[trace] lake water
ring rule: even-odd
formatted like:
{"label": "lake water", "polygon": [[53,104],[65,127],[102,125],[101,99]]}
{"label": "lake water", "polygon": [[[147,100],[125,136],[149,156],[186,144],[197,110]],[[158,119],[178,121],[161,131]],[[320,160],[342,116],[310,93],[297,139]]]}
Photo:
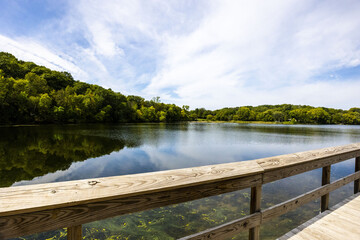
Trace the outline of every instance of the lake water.
{"label": "lake water", "polygon": [[[352,143],[360,142],[360,126],[273,125],[223,123],[194,123],[160,124],[137,124],[103,125],[94,124],[80,125],[64,125],[0,127],[0,187],[8,187],[29,184],[33,184],[139,173],[249,160]],[[83,234],[89,239],[176,239],[247,215],[249,211],[249,189],[244,190],[180,204],[117,217],[84,225]],[[315,188],[321,185],[321,169],[316,170],[264,185],[263,189],[262,208],[266,208]],[[314,201],[296,210],[290,212],[262,226],[261,231],[261,239],[275,239],[318,213],[320,208],[320,201]],[[354,172],[354,159],[332,166],[331,181]],[[352,194],[352,183],[330,194],[330,206]],[[64,229],[56,231],[27,236],[26,239],[65,239]],[[247,232],[233,239],[247,239]]]}

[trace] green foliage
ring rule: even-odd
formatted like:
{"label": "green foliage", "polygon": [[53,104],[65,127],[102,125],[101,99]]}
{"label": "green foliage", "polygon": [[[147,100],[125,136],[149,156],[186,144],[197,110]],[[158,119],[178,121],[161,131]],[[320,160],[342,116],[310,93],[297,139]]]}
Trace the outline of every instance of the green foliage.
{"label": "green foliage", "polygon": [[160,102],[160,97],[154,97],[151,101],[147,101],[143,98],[138,96],[125,96],[110,89],[105,89],[97,85],[89,84],[74,80],[70,73],[64,72],[53,71],[45,67],[37,65],[31,62],[25,62],[17,60],[14,56],[8,53],[0,52],[0,124],[46,123],[103,122],[162,122],[185,121],[193,119],[189,114],[189,106],[184,106],[181,108],[173,104],[165,104]]}
{"label": "green foliage", "polygon": [[245,121],[246,121],[250,120],[251,110],[247,107],[240,107],[238,111],[237,110],[236,115],[238,119],[238,120]]}
{"label": "green foliage", "polygon": [[312,123],[320,123],[324,124],[326,123],[330,123],[329,120],[330,120],[330,116],[324,109],[320,108],[314,108],[316,109],[312,109],[307,112],[307,119]]}
{"label": "green foliage", "polygon": [[263,105],[255,107],[249,106],[245,106],[234,108],[225,108],[213,111],[202,108],[190,111],[189,114],[193,119],[205,119],[209,121],[249,121],[272,122],[283,122],[289,124],[360,124],[360,108],[352,108],[347,111],[339,109],[325,108],[316,108],[309,106],[285,104],[280,105]]}
{"label": "green foliage", "polygon": [[211,121],[214,119],[213,115],[210,114],[206,116],[206,120]]}
{"label": "green foliage", "polygon": [[0,124],[45,123],[68,123],[91,122],[170,122],[203,119],[214,121],[246,121],[279,122],[307,124],[360,124],[360,108],[352,108],[347,111],[329,108],[317,108],[306,106],[286,104],[278,105],[245,106],[233,108],[225,108],[213,111],[200,108],[190,111],[189,106],[185,105],[181,108],[173,104],[166,104],[161,102],[159,97],[154,97],[150,102],[141,97],[130,95],[126,97],[120,93],[91,84],[75,81],[69,73],[54,71],[42,66],[37,65],[31,62],[18,61],[14,56],[8,53],[0,52]]}

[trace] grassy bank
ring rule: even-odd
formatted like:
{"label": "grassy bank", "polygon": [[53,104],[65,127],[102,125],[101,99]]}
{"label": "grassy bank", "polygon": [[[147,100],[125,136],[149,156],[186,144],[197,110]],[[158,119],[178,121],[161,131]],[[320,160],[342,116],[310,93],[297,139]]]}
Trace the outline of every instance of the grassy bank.
{"label": "grassy bank", "polygon": [[233,123],[250,124],[277,124],[290,125],[294,125],[297,123],[289,122],[291,121],[281,122],[277,122],[259,121],[244,121],[234,120],[228,121],[212,120],[200,119],[195,120],[198,122],[205,122],[222,123]]}

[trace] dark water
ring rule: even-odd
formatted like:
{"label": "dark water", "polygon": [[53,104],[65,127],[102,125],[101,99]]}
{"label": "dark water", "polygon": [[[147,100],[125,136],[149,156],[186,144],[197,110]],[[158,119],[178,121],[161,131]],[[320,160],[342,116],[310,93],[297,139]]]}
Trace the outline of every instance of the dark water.
{"label": "dark water", "polygon": [[[248,160],[351,143],[360,142],[360,127],[354,126],[257,125],[253,124],[218,123],[185,123],[181,124],[136,124],[114,125],[85,125],[0,127],[0,187],[7,187],[28,184],[33,184],[148,172]],[[249,189],[138,213],[131,214],[84,225],[84,235],[88,239],[173,239],[188,235],[232,220],[248,214],[249,210]],[[263,192],[262,207],[266,208],[317,187],[321,185],[321,169],[264,185]],[[319,212],[319,201],[315,201],[275,219],[262,227],[261,233],[262,239],[273,239],[280,236]],[[332,166],[332,180],[342,177],[354,171],[354,161],[350,160]],[[350,184],[330,194],[331,206],[352,194],[352,185]],[[26,237],[26,239],[65,239],[65,229]],[[234,238],[239,239],[247,238],[245,233]]]}

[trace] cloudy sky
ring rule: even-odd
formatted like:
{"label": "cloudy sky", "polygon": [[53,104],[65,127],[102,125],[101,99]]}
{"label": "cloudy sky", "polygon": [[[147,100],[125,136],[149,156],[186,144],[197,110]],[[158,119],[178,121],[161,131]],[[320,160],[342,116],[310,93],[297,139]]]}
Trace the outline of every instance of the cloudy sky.
{"label": "cloudy sky", "polygon": [[199,107],[214,109],[230,106],[291,103],[347,109],[359,105],[360,87],[360,0],[331,0],[323,1],[301,0],[230,0],[179,0],[175,1],[151,0],[107,0],[61,1],[41,0],[0,0],[0,51],[10,52],[20,59],[31,61],[55,70],[68,71],[78,80],[101,85],[127,95],[139,95],[149,99],[159,95],[163,102],[189,105],[192,109]]}

